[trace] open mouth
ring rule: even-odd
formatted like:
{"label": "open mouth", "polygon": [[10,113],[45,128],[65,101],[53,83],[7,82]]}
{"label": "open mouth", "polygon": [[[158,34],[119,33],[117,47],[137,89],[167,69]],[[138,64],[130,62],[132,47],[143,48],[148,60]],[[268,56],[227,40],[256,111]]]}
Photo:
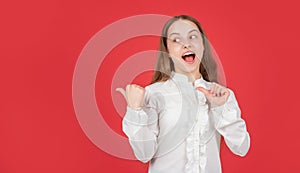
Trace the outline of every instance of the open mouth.
{"label": "open mouth", "polygon": [[194,62],[195,58],[195,53],[193,52],[187,52],[182,55],[182,59],[189,64],[192,64]]}

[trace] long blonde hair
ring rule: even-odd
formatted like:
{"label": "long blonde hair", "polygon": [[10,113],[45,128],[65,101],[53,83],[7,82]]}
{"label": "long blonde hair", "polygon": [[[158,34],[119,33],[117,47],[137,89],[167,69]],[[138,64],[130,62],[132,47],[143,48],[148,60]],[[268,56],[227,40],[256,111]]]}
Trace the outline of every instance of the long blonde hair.
{"label": "long blonde hair", "polygon": [[181,16],[176,16],[167,21],[163,28],[162,33],[160,39],[159,49],[158,56],[153,77],[151,83],[154,83],[164,81],[170,79],[171,72],[174,71],[174,64],[168,53],[167,42],[168,36],[167,38],[167,33],[170,26],[176,21],[181,19],[184,20],[188,20],[192,22],[197,25],[198,28],[201,33],[203,40],[204,50],[199,69],[199,71],[204,79],[207,81],[212,82],[218,82],[217,77],[217,65],[213,58],[212,58],[210,45],[204,32],[200,24],[197,20],[190,16],[184,15],[179,15]]}

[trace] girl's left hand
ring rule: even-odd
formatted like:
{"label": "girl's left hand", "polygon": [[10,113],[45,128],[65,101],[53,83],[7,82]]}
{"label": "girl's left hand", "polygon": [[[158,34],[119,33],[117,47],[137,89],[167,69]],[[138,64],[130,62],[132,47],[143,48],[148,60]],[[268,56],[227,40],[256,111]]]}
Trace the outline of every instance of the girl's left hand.
{"label": "girl's left hand", "polygon": [[224,105],[227,100],[230,94],[229,90],[225,87],[213,82],[211,85],[210,91],[202,87],[197,87],[198,90],[204,93],[206,97],[212,106],[213,107]]}

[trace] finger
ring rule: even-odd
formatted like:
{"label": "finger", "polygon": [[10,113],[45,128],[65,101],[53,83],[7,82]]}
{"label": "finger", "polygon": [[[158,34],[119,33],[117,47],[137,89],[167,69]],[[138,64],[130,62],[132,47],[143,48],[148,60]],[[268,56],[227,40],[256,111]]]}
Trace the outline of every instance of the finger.
{"label": "finger", "polygon": [[227,89],[226,88],[222,88],[221,90],[221,94],[222,96],[226,94],[227,93]]}
{"label": "finger", "polygon": [[138,85],[136,84],[129,84],[133,87],[138,87]]}
{"label": "finger", "polygon": [[221,96],[221,92],[222,88],[220,85],[217,85],[216,88],[216,92],[217,96],[221,97],[219,96]]}
{"label": "finger", "polygon": [[202,92],[206,95],[210,94],[210,91],[202,87],[197,87],[196,89]]}
{"label": "finger", "polygon": [[139,88],[141,88],[141,86],[136,84],[131,84],[131,86]]}
{"label": "finger", "polygon": [[213,96],[215,95],[215,89],[216,85],[217,84],[213,83],[211,85],[210,93],[214,95]]}
{"label": "finger", "polygon": [[225,94],[223,95],[226,95],[227,99],[230,95],[230,91],[226,88],[225,89]]}
{"label": "finger", "polygon": [[122,88],[116,88],[116,91],[121,93],[126,100],[126,91]]}

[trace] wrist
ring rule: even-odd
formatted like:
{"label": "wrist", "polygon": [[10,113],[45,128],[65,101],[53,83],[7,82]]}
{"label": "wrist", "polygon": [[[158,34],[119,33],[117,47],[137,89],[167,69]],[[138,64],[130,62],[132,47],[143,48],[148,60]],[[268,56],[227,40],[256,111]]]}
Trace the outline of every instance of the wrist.
{"label": "wrist", "polygon": [[128,107],[132,109],[137,111],[142,109],[142,107],[140,106],[134,106],[128,105]]}

